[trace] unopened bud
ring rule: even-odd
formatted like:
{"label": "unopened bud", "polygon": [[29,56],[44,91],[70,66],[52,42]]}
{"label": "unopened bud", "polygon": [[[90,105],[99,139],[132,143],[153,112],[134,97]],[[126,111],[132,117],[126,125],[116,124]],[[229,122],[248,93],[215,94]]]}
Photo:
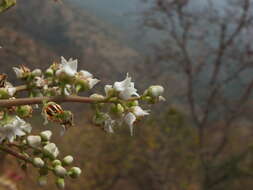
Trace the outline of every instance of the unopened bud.
{"label": "unopened bud", "polygon": [[48,130],[41,132],[40,135],[42,139],[42,140],[47,141],[49,141],[51,139],[52,133],[50,130]]}
{"label": "unopened bud", "polygon": [[39,176],[38,180],[38,184],[41,186],[43,186],[47,185],[47,177],[45,176]]}
{"label": "unopened bud", "polygon": [[40,69],[36,69],[32,71],[32,74],[35,76],[41,76],[42,72]]}
{"label": "unopened bud", "polygon": [[82,172],[80,168],[76,167],[72,167],[69,172],[69,176],[73,178],[76,178],[80,176]]}
{"label": "unopened bud", "polygon": [[60,189],[64,189],[65,187],[65,183],[64,178],[57,178],[56,183],[57,187]]}
{"label": "unopened bud", "polygon": [[63,165],[68,165],[72,164],[72,163],[74,159],[71,155],[66,156],[63,160]]}
{"label": "unopened bud", "polygon": [[27,142],[31,147],[35,147],[35,148],[40,146],[41,144],[41,137],[39,136],[31,136],[33,135],[27,137]]}
{"label": "unopened bud", "polygon": [[59,177],[64,177],[67,173],[66,169],[60,165],[57,165],[54,169],[55,174]]}
{"label": "unopened bud", "polygon": [[148,89],[148,91],[149,95],[153,97],[157,97],[161,96],[164,92],[164,88],[163,87],[158,85],[153,85],[155,86],[150,86]]}
{"label": "unopened bud", "polygon": [[44,162],[41,158],[37,157],[33,159],[33,162],[34,166],[39,167],[37,168],[41,168],[44,167],[45,163]]}

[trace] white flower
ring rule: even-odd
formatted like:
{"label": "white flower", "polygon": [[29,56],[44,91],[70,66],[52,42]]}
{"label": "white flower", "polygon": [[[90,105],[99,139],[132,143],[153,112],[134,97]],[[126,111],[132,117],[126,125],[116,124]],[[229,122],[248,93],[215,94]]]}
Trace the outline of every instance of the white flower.
{"label": "white flower", "polygon": [[113,85],[105,85],[104,89],[105,91],[106,97],[108,97],[112,95],[114,91],[113,87],[111,86]]}
{"label": "white flower", "polygon": [[35,136],[31,135],[27,137],[27,142],[30,146],[35,148],[40,146],[41,144],[41,137],[39,136]]}
{"label": "white flower", "polygon": [[70,77],[74,77],[75,73],[76,75],[77,69],[77,65],[78,61],[76,60],[69,59],[69,61],[68,61],[63,57],[61,57],[61,62],[59,70],[56,71],[56,75],[58,76],[62,75],[62,74]]}
{"label": "white flower", "polygon": [[72,92],[71,87],[71,85],[67,84],[64,88],[64,95],[67,96],[71,95],[72,94],[71,90]]}
{"label": "white flower", "polygon": [[55,158],[59,155],[59,151],[57,147],[54,143],[51,143],[47,144],[47,145],[43,147],[44,152],[50,156],[54,157]]}
{"label": "white flower", "polygon": [[131,107],[132,111],[136,117],[141,117],[147,115],[149,115],[148,111],[144,110],[139,106],[135,106]]}
{"label": "white flower", "polygon": [[14,67],[13,68],[13,69],[17,77],[18,78],[22,78],[23,74],[22,70],[20,68]]}
{"label": "white flower", "polygon": [[16,92],[16,88],[14,87],[7,87],[7,89],[6,89],[9,96],[13,96]]}
{"label": "white flower", "polygon": [[134,88],[134,84],[135,83],[131,82],[131,77],[127,76],[129,75],[127,73],[126,79],[120,82],[115,82],[113,86],[114,89],[118,92],[119,92],[119,97],[124,100],[126,100],[130,99],[133,95],[138,97],[139,96],[137,92],[137,89]]}
{"label": "white flower", "polygon": [[84,78],[93,78],[93,75],[89,72],[85,70],[81,70],[80,72],[79,70],[79,74]]}
{"label": "white flower", "polygon": [[111,118],[108,114],[108,118],[104,121],[104,130],[109,133],[114,133],[113,126],[114,128],[115,122],[115,121],[111,119]]}
{"label": "white flower", "polygon": [[13,69],[18,79],[19,78],[23,78],[28,77],[26,76],[30,73],[30,69],[27,67],[23,65],[22,64],[19,68],[15,67],[13,67]]}
{"label": "white flower", "polygon": [[133,113],[129,112],[129,113],[125,115],[124,120],[129,127],[130,129],[130,133],[132,137],[133,134],[133,125],[137,118],[136,117]]}
{"label": "white flower", "polygon": [[15,140],[16,136],[22,136],[26,135],[26,132],[30,132],[31,131],[31,127],[30,124],[26,123],[25,121],[21,119],[17,116],[11,118],[9,118],[6,120],[2,120],[0,123],[0,144],[3,140],[7,139],[10,141],[8,142],[13,142]]}
{"label": "white flower", "polygon": [[101,80],[99,80],[95,78],[88,78],[87,80],[89,85],[89,89],[91,89]]}
{"label": "white flower", "polygon": [[125,123],[129,126],[131,135],[133,135],[133,125],[134,123],[137,119],[138,118],[142,117],[146,115],[149,115],[148,111],[142,109],[142,108],[138,106],[135,106],[131,107],[131,112],[129,112],[129,113],[125,115],[124,119]]}

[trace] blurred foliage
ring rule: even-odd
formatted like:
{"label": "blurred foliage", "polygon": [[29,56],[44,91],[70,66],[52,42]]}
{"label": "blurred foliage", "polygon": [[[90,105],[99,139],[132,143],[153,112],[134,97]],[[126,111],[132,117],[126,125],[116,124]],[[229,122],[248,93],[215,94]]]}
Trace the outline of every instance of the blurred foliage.
{"label": "blurred foliage", "polygon": [[12,7],[16,4],[16,0],[1,0],[0,3],[0,13],[1,13],[7,10]]}

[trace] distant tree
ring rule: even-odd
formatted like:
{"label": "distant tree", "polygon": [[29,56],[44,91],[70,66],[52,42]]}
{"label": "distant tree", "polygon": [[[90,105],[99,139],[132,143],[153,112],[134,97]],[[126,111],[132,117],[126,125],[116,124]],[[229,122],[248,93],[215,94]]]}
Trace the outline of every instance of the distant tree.
{"label": "distant tree", "polygon": [[[201,181],[201,189],[216,189],[220,187],[230,180],[239,179],[241,175],[251,176],[251,174],[246,174],[236,167],[249,155],[250,150],[248,141],[243,143],[237,142],[241,148],[236,152],[236,156],[232,156],[229,147],[231,147],[231,137],[237,127],[242,127],[242,121],[247,120],[252,126],[252,120],[249,111],[252,106],[253,76],[253,49],[252,44],[253,22],[253,11],[252,7],[253,3],[251,0],[231,0],[215,2],[211,0],[203,1],[192,0],[186,1],[154,0],[146,0],[150,6],[148,10],[144,12],[143,21],[145,26],[157,30],[161,36],[162,42],[154,44],[154,63],[160,62],[167,67],[163,72],[174,71],[183,79],[185,87],[182,100],[188,104],[192,122],[196,127],[198,132],[199,150],[199,158],[201,162],[201,173],[203,177]],[[149,67],[156,67],[153,63]]]}

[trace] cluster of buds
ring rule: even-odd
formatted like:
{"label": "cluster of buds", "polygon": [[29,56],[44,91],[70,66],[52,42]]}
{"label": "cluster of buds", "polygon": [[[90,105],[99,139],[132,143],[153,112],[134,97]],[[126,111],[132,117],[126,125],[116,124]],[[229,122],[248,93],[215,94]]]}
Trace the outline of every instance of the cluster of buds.
{"label": "cluster of buds", "polygon": [[[71,167],[73,160],[73,156],[66,156],[61,160],[58,158],[59,152],[57,145],[51,142],[52,132],[48,130],[42,132],[38,135],[31,135],[32,127],[26,120],[33,116],[35,108],[40,108],[43,117],[46,125],[48,121],[62,125],[62,135],[70,127],[74,125],[72,111],[64,110],[59,103],[63,100],[86,103],[90,103],[93,107],[95,111],[93,119],[94,123],[100,126],[106,131],[110,133],[114,133],[116,125],[126,124],[130,129],[131,136],[133,132],[134,124],[145,116],[150,114],[150,110],[142,108],[141,103],[144,103],[148,107],[152,104],[166,100],[162,95],[165,89],[161,86],[151,86],[141,94],[138,92],[132,79],[128,74],[124,80],[104,87],[104,94],[93,94],[89,97],[84,97],[78,96],[78,93],[92,89],[99,81],[89,72],[85,70],[77,71],[77,60],[69,59],[68,62],[65,58],[61,57],[61,63],[54,63],[44,71],[37,69],[32,70],[25,66],[15,67],[13,68],[17,78],[23,81],[24,85],[15,87],[8,81],[5,74],[0,74],[0,106],[3,101],[7,106],[0,107],[0,150],[5,150],[5,148],[14,147],[18,151],[18,158],[22,157],[25,164],[29,163],[39,169],[39,184],[44,186],[47,182],[47,175],[50,170],[56,177],[56,183],[59,188],[64,188],[66,177],[76,178],[81,175],[81,170],[77,167]],[[26,100],[26,103],[18,97],[20,91],[27,91],[29,96]],[[8,106],[6,102],[17,102]],[[41,108],[37,103],[42,105]],[[10,153],[12,151],[5,151]]]}
{"label": "cluster of buds", "polygon": [[[65,178],[68,177],[75,178],[79,177],[81,173],[81,169],[80,168],[71,166],[73,163],[74,159],[71,155],[66,156],[61,160],[58,158],[60,153],[58,148],[56,144],[51,142],[50,142],[52,134],[51,130],[47,130],[42,132],[41,131],[40,135],[30,135],[24,140],[22,146],[23,144],[22,149],[26,149],[30,148],[33,150],[32,154],[33,158],[29,158],[34,166],[39,169],[39,174],[38,183],[43,186],[47,184],[47,176],[49,172],[52,172],[56,177],[56,185],[60,188],[64,188],[65,184]],[[28,155],[27,152],[26,155]]]}

